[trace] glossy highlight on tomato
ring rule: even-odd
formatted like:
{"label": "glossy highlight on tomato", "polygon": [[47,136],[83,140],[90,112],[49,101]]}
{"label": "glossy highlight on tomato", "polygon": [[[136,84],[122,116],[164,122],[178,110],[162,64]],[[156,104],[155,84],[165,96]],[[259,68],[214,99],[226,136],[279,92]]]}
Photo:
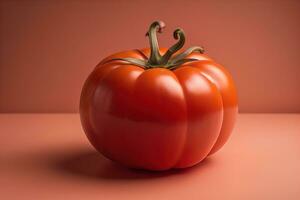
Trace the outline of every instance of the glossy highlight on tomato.
{"label": "glossy highlight on tomato", "polygon": [[236,90],[232,78],[223,66],[216,63],[210,58],[203,54],[203,47],[191,47],[184,52],[180,51],[185,41],[184,32],[180,29],[174,30],[174,38],[179,41],[168,49],[158,47],[156,33],[161,32],[164,25],[162,21],[152,23],[147,34],[150,41],[150,48],[122,52],[111,55],[99,63],[87,79],[82,90],[80,105],[80,115],[83,128],[89,140],[96,149],[108,158],[125,166],[150,170],[165,170],[173,168],[184,168],[193,166],[220,149],[228,139],[233,129],[238,110]]}

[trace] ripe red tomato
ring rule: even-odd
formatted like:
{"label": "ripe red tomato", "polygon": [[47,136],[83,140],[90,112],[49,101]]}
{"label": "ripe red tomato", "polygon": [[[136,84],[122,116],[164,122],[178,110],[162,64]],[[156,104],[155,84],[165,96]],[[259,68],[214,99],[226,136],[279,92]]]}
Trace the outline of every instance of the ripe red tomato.
{"label": "ripe red tomato", "polygon": [[93,71],[88,78],[82,90],[80,105],[80,113],[83,128],[89,140],[96,149],[109,159],[130,167],[154,170],[166,170],[172,168],[183,168],[192,166],[200,162],[207,156],[216,152],[224,145],[232,131],[237,113],[237,99],[235,87],[231,76],[224,68],[205,55],[201,47],[192,47],[181,53],[176,53],[183,46],[185,39],[184,32],[180,29],[175,30],[173,37],[179,41],[167,50],[158,47],[156,32],[161,32],[164,23],[158,21],[151,24],[148,34],[150,41],[150,49],[134,50],[117,53],[104,59]]}

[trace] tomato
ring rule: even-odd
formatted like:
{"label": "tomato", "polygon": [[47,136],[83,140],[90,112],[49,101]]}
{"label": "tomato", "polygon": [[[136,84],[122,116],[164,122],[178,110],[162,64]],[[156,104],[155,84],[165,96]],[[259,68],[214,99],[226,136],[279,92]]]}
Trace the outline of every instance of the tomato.
{"label": "tomato", "polygon": [[161,21],[152,23],[147,34],[150,41],[150,48],[123,52],[114,54],[106,58],[98,64],[86,81],[82,90],[80,105],[80,115],[83,128],[89,140],[96,149],[108,158],[123,165],[134,168],[139,168],[151,170],[166,170],[172,168],[184,168],[192,166],[198,163],[221,148],[230,136],[234,125],[238,110],[236,90],[232,78],[225,68],[215,62],[203,53],[203,47],[192,47],[183,52],[179,50],[185,43],[185,33],[180,29],[176,29],[173,37],[179,41],[168,49],[158,47],[156,34],[161,31],[164,25]]}

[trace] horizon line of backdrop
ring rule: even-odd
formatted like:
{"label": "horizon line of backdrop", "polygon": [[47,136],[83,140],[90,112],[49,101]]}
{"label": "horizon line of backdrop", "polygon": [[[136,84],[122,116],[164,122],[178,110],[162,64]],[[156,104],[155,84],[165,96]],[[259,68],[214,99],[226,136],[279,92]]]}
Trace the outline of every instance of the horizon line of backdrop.
{"label": "horizon line of backdrop", "polygon": [[39,1],[35,0],[19,1],[14,0],[6,1],[0,0],[0,112],[78,112],[79,98],[82,86],[89,73],[101,59],[110,54],[122,50],[148,47],[148,40],[145,35],[150,23],[158,19],[164,21],[167,26],[163,34],[158,35],[161,46],[169,47],[175,42],[172,36],[173,30],[178,26],[186,30],[187,42],[185,48],[192,45],[203,45],[208,55],[227,68],[234,78],[238,91],[240,112],[300,112],[300,83],[299,79],[300,71],[300,1],[292,0],[282,1],[278,0],[228,1],[217,0],[209,1],[200,1],[188,0],[183,3],[179,0],[165,1],[155,0],[145,2],[141,0],[124,1],[85,1],[81,0],[67,1]]}

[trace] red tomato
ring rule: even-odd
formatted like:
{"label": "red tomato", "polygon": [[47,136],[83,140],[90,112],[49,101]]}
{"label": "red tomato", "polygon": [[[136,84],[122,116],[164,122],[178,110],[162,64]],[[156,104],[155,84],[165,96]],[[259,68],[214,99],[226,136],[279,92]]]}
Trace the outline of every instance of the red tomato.
{"label": "red tomato", "polygon": [[150,41],[150,49],[127,51],[115,54],[106,58],[95,68],[86,81],[82,91],[80,106],[80,113],[83,128],[89,140],[96,149],[108,158],[129,167],[153,170],[166,170],[172,168],[184,168],[192,166],[198,163],[221,148],[227,140],[230,135],[234,125],[238,107],[235,87],[231,76],[224,68],[205,55],[201,47],[192,47],[181,53],[176,53],[184,44],[185,36],[182,30],[178,28],[174,33],[174,37],[179,41],[169,49],[159,49],[155,33],[163,28],[163,22],[154,22],[150,27],[148,34]]}

